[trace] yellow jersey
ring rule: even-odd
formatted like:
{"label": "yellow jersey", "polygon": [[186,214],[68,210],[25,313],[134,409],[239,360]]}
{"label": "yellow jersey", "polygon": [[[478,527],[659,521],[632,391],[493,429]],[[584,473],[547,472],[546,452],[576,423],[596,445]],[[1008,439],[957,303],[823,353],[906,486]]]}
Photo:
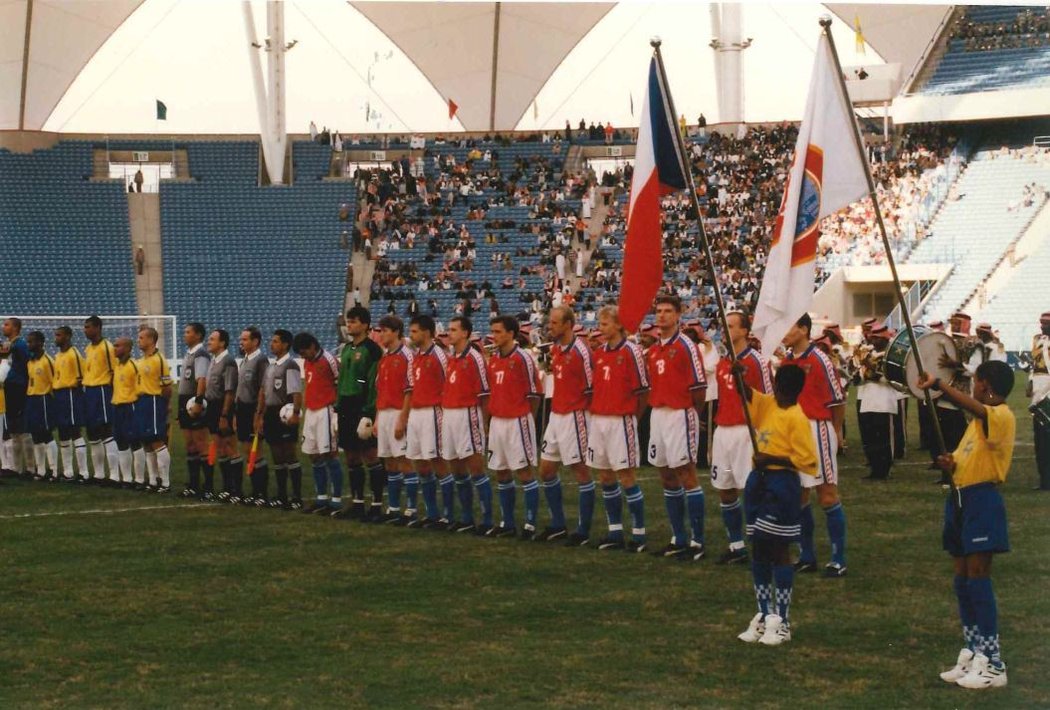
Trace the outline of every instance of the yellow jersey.
{"label": "yellow jersey", "polygon": [[52,391],[55,372],[54,360],[45,353],[36,359],[30,359],[27,364],[29,376],[29,382],[26,392],[27,396],[49,395]]}
{"label": "yellow jersey", "polygon": [[971,420],[958,447],[953,453],[956,467],[952,477],[955,486],[961,488],[987,482],[1000,483],[1005,481],[1011,462],[1015,440],[1016,420],[1008,405],[1004,403],[996,406],[985,406],[987,417],[987,435],[985,431],[985,423],[976,417]]}
{"label": "yellow jersey", "polygon": [[54,357],[55,371],[54,390],[80,387],[83,376],[84,361],[77,348],[71,346],[67,350],[58,352]]}
{"label": "yellow jersey", "polygon": [[157,351],[151,355],[140,358],[137,362],[139,373],[139,395],[161,396],[163,388],[171,386],[171,380],[169,367],[164,357]]}
{"label": "yellow jersey", "polygon": [[102,339],[96,344],[88,344],[85,349],[84,356],[85,362],[83,376],[83,386],[93,386],[108,385],[112,384],[117,362],[113,347],[108,340]]}
{"label": "yellow jersey", "polygon": [[135,360],[130,358],[123,362],[118,361],[113,378],[113,394],[112,401],[113,405],[134,403],[139,397],[139,371]]}
{"label": "yellow jersey", "polygon": [[785,409],[779,408],[774,395],[761,393],[753,391],[749,407],[757,438],[759,451],[767,455],[790,460],[795,471],[799,473],[812,476],[816,475],[817,465],[816,449],[810,422],[797,404]]}

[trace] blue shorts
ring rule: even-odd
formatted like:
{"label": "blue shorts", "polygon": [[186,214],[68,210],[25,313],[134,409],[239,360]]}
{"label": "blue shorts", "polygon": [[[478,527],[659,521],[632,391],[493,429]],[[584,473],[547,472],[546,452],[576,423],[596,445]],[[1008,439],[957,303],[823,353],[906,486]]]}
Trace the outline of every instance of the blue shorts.
{"label": "blue shorts", "polygon": [[55,425],[53,413],[54,403],[52,396],[48,395],[31,395],[27,396],[24,413],[25,428],[29,434],[48,432],[52,430]]}
{"label": "blue shorts", "polygon": [[55,423],[59,429],[80,428],[84,421],[84,406],[83,393],[80,388],[73,387],[54,390],[54,406],[53,410]]}
{"label": "blue shorts", "polygon": [[98,427],[113,424],[112,386],[108,385],[84,386],[84,424],[88,427]]}
{"label": "blue shorts", "polygon": [[168,411],[168,400],[156,395],[141,395],[135,404],[135,412],[140,440],[145,443],[149,443],[164,440],[167,435]]}
{"label": "blue shorts", "polygon": [[1005,505],[997,487],[990,482],[951,490],[945,503],[942,539],[943,547],[952,557],[963,557],[970,554],[983,552],[1000,553],[1009,551]]}
{"label": "blue shorts", "polygon": [[140,441],[140,435],[135,410],[135,403],[121,403],[113,406],[113,434],[119,445],[130,445]]}
{"label": "blue shorts", "polygon": [[767,470],[755,469],[748,477],[744,491],[744,503],[747,534],[754,539],[764,539],[788,542],[797,541],[801,535],[801,486],[799,474],[793,471],[776,469]]}

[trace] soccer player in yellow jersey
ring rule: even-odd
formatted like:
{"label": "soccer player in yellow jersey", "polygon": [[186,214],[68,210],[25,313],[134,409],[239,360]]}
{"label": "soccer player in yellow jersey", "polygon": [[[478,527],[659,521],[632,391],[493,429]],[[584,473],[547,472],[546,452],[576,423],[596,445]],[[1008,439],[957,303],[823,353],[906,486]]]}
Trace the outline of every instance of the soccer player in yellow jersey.
{"label": "soccer player in yellow jersey", "polygon": [[115,339],[113,349],[117,358],[117,364],[114,370],[112,402],[112,429],[118,449],[118,466],[123,480],[122,487],[130,487],[134,484],[138,489],[145,489],[145,479],[146,461],[141,445],[139,429],[135,409],[135,405],[139,398],[139,364],[131,357],[133,344],[130,338],[122,337]]}
{"label": "soccer player in yellow jersey", "polygon": [[72,345],[72,329],[67,326],[60,326],[55,330],[54,341],[58,351],[54,357],[56,371],[54,385],[54,417],[58,432],[58,445],[61,456],[63,481],[75,481],[73,461],[76,454],[77,472],[81,480],[90,479],[87,463],[87,445],[81,435],[84,413],[82,383],[84,360],[77,348]]}
{"label": "soccer player in yellow jersey", "polygon": [[953,557],[955,572],[954,584],[966,646],[960,652],[955,667],[941,674],[943,680],[973,690],[1007,685],[1006,667],[1001,658],[995,597],[990,578],[993,554],[1009,551],[1005,505],[997,487],[1005,481],[1011,462],[1016,430],[1015,417],[1005,402],[1014,384],[1014,371],[1003,361],[988,361],[979,366],[974,375],[972,396],[930,376],[924,378],[919,387],[939,389],[947,400],[973,416],[955,452],[939,455],[936,463],[951,479],[950,493],[945,505],[942,541],[945,550]]}
{"label": "soccer player in yellow jersey", "polygon": [[156,493],[170,493],[170,455],[167,448],[168,406],[172,391],[172,382],[168,363],[157,348],[158,332],[153,327],[145,326],[139,329],[138,342],[142,355],[138,362],[139,370],[139,398],[135,405],[138,430],[146,455],[148,478],[146,482]]}
{"label": "soccer player in yellow jersey", "polygon": [[[801,476],[815,476],[817,471],[817,452],[810,422],[797,402],[806,382],[806,372],[798,365],[784,364],[774,378],[774,395],[755,392],[745,383],[744,387],[759,450],[754,456],[754,469],[747,478],[744,495],[747,534],[752,538],[752,574],[758,609],[749,626],[738,638],[742,641],[774,646],[791,640],[789,612],[795,571],[789,555],[790,544],[801,537]],[[744,367],[738,362],[735,367],[743,383]]]}
{"label": "soccer player in yellow jersey", "polygon": [[94,315],[85,320],[84,333],[89,343],[85,348],[85,360],[83,380],[85,411],[85,423],[89,440],[94,474],[94,482],[101,483],[106,480],[105,469],[108,462],[110,485],[119,485],[118,449],[112,435],[113,416],[112,405],[112,383],[117,360],[112,344],[102,337],[102,320]]}
{"label": "soccer player in yellow jersey", "polygon": [[[58,469],[57,456],[57,447],[53,439],[54,417],[53,383],[55,375],[55,368],[53,360],[44,350],[45,338],[41,331],[31,331],[26,338],[30,356],[28,363],[29,383],[28,381],[25,415],[26,428],[33,439],[37,481],[49,479],[57,482]],[[55,478],[50,477],[47,472],[49,467]]]}

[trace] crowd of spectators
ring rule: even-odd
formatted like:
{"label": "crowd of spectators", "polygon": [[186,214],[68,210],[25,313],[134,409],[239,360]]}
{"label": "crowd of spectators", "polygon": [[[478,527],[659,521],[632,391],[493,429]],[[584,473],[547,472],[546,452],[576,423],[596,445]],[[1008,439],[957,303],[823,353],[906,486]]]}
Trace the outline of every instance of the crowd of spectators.
{"label": "crowd of spectators", "polygon": [[959,18],[951,31],[951,38],[964,40],[963,46],[966,51],[984,51],[1008,49],[1038,47],[1050,45],[1050,17],[1045,6],[1020,8],[1013,21],[981,22],[974,21],[966,12]]}

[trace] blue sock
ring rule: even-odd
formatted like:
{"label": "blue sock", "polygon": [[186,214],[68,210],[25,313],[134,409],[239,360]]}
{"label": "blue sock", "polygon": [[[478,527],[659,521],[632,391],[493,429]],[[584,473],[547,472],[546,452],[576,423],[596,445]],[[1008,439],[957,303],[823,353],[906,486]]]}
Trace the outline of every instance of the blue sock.
{"label": "blue sock", "polygon": [[963,631],[964,640],[967,648],[974,652],[979,651],[977,642],[979,634],[976,613],[970,597],[967,576],[955,575],[953,582],[954,590],[957,596],[960,619]]}
{"label": "blue sock", "polygon": [[406,512],[410,511],[414,512],[417,510],[419,487],[419,476],[415,473],[409,473],[404,476],[404,480],[406,496]]}
{"label": "blue sock", "polygon": [[776,587],[775,596],[777,613],[785,622],[789,620],[789,612],[793,587],[794,571],[793,565],[777,565],[773,566],[773,575]]}
{"label": "blue sock", "polygon": [[485,474],[472,477],[472,484],[477,491],[480,511],[483,525],[491,527],[493,524],[493,495],[490,477]]}
{"label": "blue sock", "polygon": [[705,496],[702,488],[698,486],[688,491],[685,496],[686,500],[689,522],[692,534],[692,541],[703,544],[704,540]]}
{"label": "blue sock", "polygon": [[731,551],[744,548],[743,533],[743,520],[742,503],[739,498],[730,504],[721,503],[721,514],[726,529]]}
{"label": "blue sock", "polygon": [[455,490],[455,477],[451,474],[447,474],[439,480],[442,502],[442,518],[450,522],[453,520],[455,499],[456,495]]}
{"label": "blue sock", "polygon": [[510,529],[516,528],[515,517],[516,489],[513,481],[498,482],[498,491],[501,514],[501,524],[503,528]]}
{"label": "blue sock", "polygon": [[341,507],[341,501],[343,486],[343,477],[341,465],[337,458],[332,458],[327,461],[328,474],[332,487],[332,496],[331,505],[334,507]]}
{"label": "blue sock", "polygon": [[387,472],[387,489],[388,507],[391,512],[397,512],[400,510],[401,496],[401,491],[403,480],[403,474],[395,472]]}
{"label": "blue sock", "polygon": [[665,504],[669,520],[673,535],[673,544],[681,546],[685,546],[687,542],[684,519],[685,513],[685,493],[683,487],[679,487],[674,489],[664,489]]}
{"label": "blue sock", "polygon": [[827,530],[831,544],[831,554],[832,562],[836,563],[842,567],[846,567],[846,556],[845,552],[846,540],[846,521],[842,504],[839,502],[825,509]]}
{"label": "blue sock", "polygon": [[802,507],[800,516],[801,526],[800,551],[799,561],[814,564],[816,563],[816,556],[814,540],[814,519],[811,505],[807,503]]}
{"label": "blue sock", "polygon": [[628,510],[632,521],[632,539],[638,543],[644,543],[646,539],[644,508],[644,495],[639,485],[637,483],[623,491],[626,498]]}
{"label": "blue sock", "polygon": [[313,463],[312,471],[315,484],[315,496],[317,500],[328,500],[327,469],[325,463]]}
{"label": "blue sock", "polygon": [[603,485],[603,500],[608,524],[609,538],[613,540],[623,540],[622,511],[622,496],[620,484],[616,483],[609,485]]}
{"label": "blue sock", "polygon": [[991,580],[987,578],[968,578],[968,584],[969,596],[974,610],[979,631],[980,652],[987,656],[992,665],[998,666],[1002,663],[1001,659],[997,619],[997,606]]}
{"label": "blue sock", "polygon": [[766,562],[762,562],[752,559],[751,566],[752,570],[753,582],[758,611],[762,614],[763,618],[771,612],[770,607],[773,597],[773,568],[771,564]]}
{"label": "blue sock", "polygon": [[540,487],[539,482],[533,479],[523,485],[525,514],[525,524],[527,528],[535,528],[538,517],[540,495],[539,491]]}
{"label": "blue sock", "polygon": [[438,512],[437,491],[438,486],[435,474],[430,474],[421,476],[421,487],[425,510],[425,518],[437,520],[439,511]]}
{"label": "blue sock", "polygon": [[593,480],[579,486],[578,524],[577,529],[578,533],[589,537],[592,522],[595,503],[595,490],[596,486]]}
{"label": "blue sock", "polygon": [[561,481],[556,475],[552,480],[541,483],[551,516],[551,527],[561,529],[566,527],[563,500],[563,491]]}
{"label": "blue sock", "polygon": [[461,522],[465,524],[474,525],[473,504],[473,487],[470,480],[467,476],[456,477],[454,483],[459,499],[461,511]]}

